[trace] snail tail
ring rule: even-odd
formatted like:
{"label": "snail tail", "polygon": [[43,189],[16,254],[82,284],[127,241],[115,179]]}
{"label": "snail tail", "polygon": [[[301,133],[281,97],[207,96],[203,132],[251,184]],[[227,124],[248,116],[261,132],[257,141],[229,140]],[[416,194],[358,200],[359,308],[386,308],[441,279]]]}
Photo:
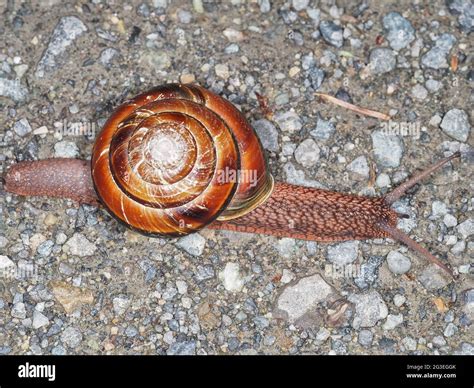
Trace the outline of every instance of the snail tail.
{"label": "snail tail", "polygon": [[4,188],[6,192],[28,196],[44,196],[64,198],[68,198],[81,203],[85,203],[93,205],[98,205],[99,201],[93,187],[90,171],[90,162],[82,160],[63,158],[57,158],[38,161],[26,161],[15,164],[8,169],[4,176]]}

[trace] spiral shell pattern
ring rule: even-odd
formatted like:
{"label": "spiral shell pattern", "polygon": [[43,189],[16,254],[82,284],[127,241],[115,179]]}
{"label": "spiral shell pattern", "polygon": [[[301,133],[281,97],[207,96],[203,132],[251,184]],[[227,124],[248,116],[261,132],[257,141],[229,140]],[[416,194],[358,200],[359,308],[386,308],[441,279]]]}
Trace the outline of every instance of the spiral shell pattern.
{"label": "spiral shell pattern", "polygon": [[[143,233],[167,236],[181,236],[198,230],[217,219],[229,219],[245,214],[263,202],[270,194],[273,187],[273,179],[267,171],[265,159],[257,136],[238,110],[226,100],[196,85],[169,84],[157,87],[126,102],[117,108],[104,126],[95,143],[91,163],[94,186],[101,201],[111,214],[130,227]],[[240,172],[244,170],[253,172],[254,180],[224,179],[222,172]]]}

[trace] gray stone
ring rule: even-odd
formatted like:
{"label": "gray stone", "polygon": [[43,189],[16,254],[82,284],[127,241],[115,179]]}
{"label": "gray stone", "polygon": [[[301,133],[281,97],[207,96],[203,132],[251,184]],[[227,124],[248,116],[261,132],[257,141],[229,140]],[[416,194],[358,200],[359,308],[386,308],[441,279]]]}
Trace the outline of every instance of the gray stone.
{"label": "gray stone", "polygon": [[160,71],[164,71],[171,66],[171,61],[170,57],[166,52],[162,51],[152,50],[150,49],[141,55],[143,62],[147,64],[153,69]]}
{"label": "gray stone", "polygon": [[433,345],[437,347],[442,347],[446,345],[447,343],[443,336],[434,336],[432,340]]}
{"label": "gray stone", "polygon": [[25,306],[23,302],[18,302],[14,304],[11,311],[11,316],[15,318],[21,319],[25,319],[26,317],[26,310]]}
{"label": "gray stone", "polygon": [[354,279],[354,283],[360,288],[363,289],[367,288],[371,285],[374,284],[377,279],[378,275],[378,269],[383,262],[384,258],[383,256],[370,256],[368,260],[360,265],[360,272],[358,276]]}
{"label": "gray stone", "polygon": [[466,142],[470,133],[471,128],[469,121],[468,116],[464,110],[456,109],[450,109],[445,115],[441,123],[441,127],[444,132],[451,137],[457,140],[462,142]]}
{"label": "gray stone", "polygon": [[451,322],[450,323],[449,322],[445,328],[444,333],[443,331],[444,336],[448,338],[453,336],[458,330],[457,326]]}
{"label": "gray stone", "polygon": [[69,248],[69,252],[73,255],[84,257],[90,256],[94,254],[97,248],[96,248],[95,244],[91,243],[82,233],[76,233],[64,244]]}
{"label": "gray stone", "polygon": [[309,0],[292,0],[292,4],[293,8],[297,11],[301,11],[306,9],[309,3]]}
{"label": "gray stone", "polygon": [[474,356],[474,345],[470,343],[464,342],[459,346],[459,347],[454,353],[454,354],[459,355],[467,355]]}
{"label": "gray stone", "polygon": [[129,325],[125,330],[124,335],[130,338],[131,338],[135,337],[138,333],[138,332],[137,328],[133,325]]}
{"label": "gray stone", "polygon": [[406,337],[402,339],[402,343],[407,350],[410,351],[415,351],[417,348],[417,341],[413,338],[409,336]]}
{"label": "gray stone", "polygon": [[426,99],[428,95],[428,91],[422,85],[418,84],[417,84],[412,88],[411,93],[412,97],[413,97],[418,100],[424,100]]}
{"label": "gray stone", "polygon": [[289,96],[287,93],[282,93],[278,95],[277,95],[274,101],[277,106],[287,105],[289,102],[290,101]]}
{"label": "gray stone", "polygon": [[327,328],[323,327],[322,326],[316,334],[316,340],[320,343],[322,343],[326,341],[330,336],[330,332]]}
{"label": "gray stone", "polygon": [[67,353],[66,349],[62,346],[61,345],[57,345],[51,350],[51,354],[54,355],[66,355]]}
{"label": "gray stone", "polygon": [[431,218],[434,219],[438,219],[443,216],[447,214],[449,210],[447,206],[444,202],[438,201],[433,201],[432,206]]}
{"label": "gray stone", "polygon": [[59,61],[64,61],[65,53],[67,48],[83,33],[88,29],[81,20],[75,16],[67,16],[61,18],[54,30],[50,39],[48,46],[39,62],[37,66],[36,73],[36,77],[42,77],[47,73],[54,71],[60,65]]}
{"label": "gray stone", "polygon": [[474,321],[474,287],[463,292],[463,312],[468,320],[471,322]]}
{"label": "gray stone", "polygon": [[334,295],[335,291],[323,278],[319,273],[314,275],[302,278],[295,283],[289,285],[284,288],[277,300],[274,313],[274,317],[284,319],[299,326],[305,326],[310,325],[313,321],[310,317],[315,314],[319,304],[324,302]]}
{"label": "gray stone", "polygon": [[230,43],[224,50],[224,52],[227,54],[232,54],[236,53],[240,51],[240,49],[239,45],[235,43]]}
{"label": "gray stone", "polygon": [[306,11],[308,15],[313,22],[315,26],[319,25],[321,13],[320,9],[316,8],[310,8],[306,10]]}
{"label": "gray stone", "polygon": [[11,351],[12,350],[10,346],[6,346],[0,345],[0,355],[6,355],[10,353]]}
{"label": "gray stone", "polygon": [[458,15],[458,21],[461,29],[467,32],[474,32],[474,2],[471,0],[447,0],[446,3],[450,12],[454,15]]}
{"label": "gray stone", "polygon": [[79,155],[79,150],[77,146],[74,142],[70,141],[68,141],[62,140],[64,141],[57,142],[54,146],[54,157],[59,158],[77,158]]}
{"label": "gray stone", "polygon": [[255,323],[256,327],[262,330],[268,327],[269,325],[269,320],[262,316],[258,316],[254,318],[253,322]]}
{"label": "gray stone", "polygon": [[295,239],[291,238],[282,238],[280,239],[279,239],[275,247],[279,254],[280,255],[285,258],[289,258],[295,255],[297,248]]}
{"label": "gray stone", "polygon": [[319,89],[325,78],[325,71],[316,66],[311,66],[307,71],[307,76],[310,82],[312,87],[315,91]]}
{"label": "gray stone", "polygon": [[240,341],[235,337],[231,337],[228,341],[228,348],[230,351],[234,351],[237,350],[240,345]]}
{"label": "gray stone", "polygon": [[252,125],[256,132],[264,148],[270,151],[277,152],[279,151],[278,132],[274,125],[269,121],[265,119],[261,119],[253,122],[252,121]]}
{"label": "gray stone", "polygon": [[187,291],[188,287],[186,282],[182,280],[177,280],[176,282],[176,286],[179,293],[182,294],[182,295],[187,293]]}
{"label": "gray stone", "polygon": [[176,342],[172,344],[169,348],[167,352],[168,355],[194,355],[196,352],[196,342],[194,341],[186,341],[182,342]]}
{"label": "gray stone", "polygon": [[376,183],[378,187],[382,188],[390,186],[391,182],[390,177],[388,174],[382,173],[380,174],[379,174],[376,180]]}
{"label": "gray stone", "polygon": [[111,65],[114,58],[118,56],[119,52],[119,51],[113,48],[107,48],[103,50],[102,50],[99,57],[99,62],[106,68],[110,68]]}
{"label": "gray stone", "polygon": [[26,100],[29,92],[27,88],[21,84],[21,82],[17,79],[13,80],[2,78],[0,76],[0,96],[8,98],[16,102],[22,102]]}
{"label": "gray stone", "polygon": [[210,265],[206,265],[204,266],[199,266],[197,267],[196,278],[199,282],[200,281],[211,279],[215,276],[215,272],[213,267]]}
{"label": "gray stone", "polygon": [[175,296],[177,293],[177,289],[171,285],[168,285],[162,294],[162,298],[166,300],[172,300]]}
{"label": "gray stone", "polygon": [[439,289],[445,287],[448,283],[445,273],[435,264],[431,264],[426,267],[418,278],[424,287],[428,290],[434,290]]}
{"label": "gray stone", "polygon": [[462,234],[463,239],[467,239],[470,236],[474,234],[474,222],[472,219],[468,219],[458,225],[457,229],[458,233]]}
{"label": "gray stone", "polygon": [[439,81],[434,79],[429,79],[425,82],[425,86],[429,91],[434,93],[441,89],[442,85],[443,86],[442,82]]}
{"label": "gray stone", "polygon": [[331,345],[332,350],[337,354],[343,354],[347,353],[347,347],[345,343],[341,340],[338,339],[334,340],[333,338]]}
{"label": "gray stone", "polygon": [[295,112],[291,111],[281,112],[274,115],[274,120],[283,132],[288,132],[293,133],[299,131],[302,127],[302,123],[300,118]]}
{"label": "gray stone", "polygon": [[371,327],[376,325],[378,321],[386,318],[388,314],[388,309],[384,301],[378,292],[374,290],[371,290],[362,294],[353,294],[349,296],[349,301],[355,304],[355,316],[352,325],[355,329]]}
{"label": "gray stone", "polygon": [[310,132],[310,135],[316,138],[317,139],[324,140],[328,140],[335,131],[336,129],[334,124],[329,120],[325,120],[320,117],[319,117],[317,121],[316,128]]}
{"label": "gray stone", "polygon": [[216,76],[225,80],[227,80],[228,79],[230,75],[229,68],[227,64],[217,64],[214,69],[215,69]]}
{"label": "gray stone", "polygon": [[219,274],[219,278],[223,284],[225,289],[232,292],[237,292],[241,291],[244,285],[244,280],[240,273],[240,268],[238,263],[227,263],[223,270]]}
{"label": "gray stone", "polygon": [[113,302],[113,308],[116,315],[119,316],[124,314],[130,304],[130,300],[128,298],[124,297],[115,297],[112,302]]}
{"label": "gray stone", "polygon": [[201,256],[205,248],[206,240],[204,237],[197,233],[193,233],[183,237],[179,239],[176,245],[188,253],[193,256]]}
{"label": "gray stone", "polygon": [[404,149],[402,141],[399,136],[386,134],[381,131],[376,131],[371,134],[372,140],[373,148],[375,156],[377,162],[380,166],[388,168],[392,167],[399,167],[401,159],[403,155]]}
{"label": "gray stone", "polygon": [[44,315],[40,312],[36,310],[34,310],[33,315],[32,327],[35,329],[38,329],[49,324],[49,319]]}
{"label": "gray stone", "polygon": [[178,10],[177,15],[179,21],[184,24],[188,24],[191,23],[192,19],[192,14],[188,11],[183,9],[179,9],[181,10]]}
{"label": "gray stone", "polygon": [[393,299],[395,306],[400,307],[405,303],[406,299],[406,297],[400,294],[396,294]]}
{"label": "gray stone", "polygon": [[450,214],[446,214],[443,219],[443,223],[449,228],[451,227],[455,227],[456,226],[458,222],[456,217]]}
{"label": "gray stone", "polygon": [[5,237],[0,235],[0,248],[4,248],[6,247],[8,243],[8,239]]}
{"label": "gray stone", "polygon": [[409,258],[397,251],[390,251],[387,257],[387,261],[390,271],[396,274],[403,274],[409,271],[411,267],[411,262]]}
{"label": "gray stone", "polygon": [[10,278],[14,276],[15,274],[15,270],[16,266],[14,262],[7,257],[9,256],[1,255],[0,256],[0,279],[3,278]]}
{"label": "gray stone", "polygon": [[392,49],[397,50],[397,51],[406,47],[415,39],[415,31],[410,22],[402,16],[397,12],[391,12],[384,16],[383,21],[383,26],[386,33],[386,37],[389,42]]}
{"label": "gray stone", "polygon": [[383,74],[391,71],[395,69],[396,63],[396,59],[394,54],[392,50],[387,48],[376,48],[371,51],[369,59],[369,67],[373,74]]}
{"label": "gray stone", "polygon": [[356,260],[358,255],[359,241],[346,241],[348,242],[343,242],[336,245],[329,246],[328,249],[327,257],[330,262],[334,264],[341,265],[346,265],[351,263]]}
{"label": "gray stone", "polygon": [[271,5],[270,0],[258,0],[258,5],[259,3],[260,10],[262,13],[266,13],[270,12],[271,8]]}
{"label": "gray stone", "polygon": [[331,21],[320,21],[319,29],[324,40],[331,45],[337,48],[341,48],[343,45],[343,29]]}
{"label": "gray stone", "polygon": [[348,165],[347,164],[346,168],[348,171],[353,172],[361,176],[361,177],[368,178],[369,176],[369,172],[370,170],[365,156],[360,156],[355,159]]}
{"label": "gray stone", "polygon": [[295,277],[295,275],[290,271],[286,269],[283,269],[282,274],[282,276],[280,280],[281,283],[286,284],[290,283]]}
{"label": "gray stone", "polygon": [[395,314],[389,314],[387,317],[386,321],[383,325],[383,329],[386,330],[393,330],[396,326],[400,325],[403,321],[403,314],[393,315]]}
{"label": "gray stone", "polygon": [[301,65],[304,70],[308,70],[313,67],[316,66],[316,60],[314,56],[313,52],[308,53],[310,54],[305,54],[301,59]]}
{"label": "gray stone", "polygon": [[365,347],[369,347],[372,344],[373,340],[373,334],[370,330],[366,329],[362,329],[364,330],[360,330],[358,337],[358,343]]}
{"label": "gray stone", "polygon": [[51,240],[46,240],[38,246],[37,251],[37,253],[43,256],[48,256],[51,254],[54,244],[55,243]]}
{"label": "gray stone", "polygon": [[18,136],[23,137],[32,132],[32,129],[27,119],[25,118],[24,118],[14,123],[13,129],[14,131]]}
{"label": "gray stone", "polygon": [[[406,233],[408,233],[417,226],[416,214],[413,209],[408,203],[408,202],[405,198],[394,203],[392,206],[395,211],[400,214],[405,214],[410,218],[405,218],[399,219],[397,223],[397,227]],[[401,182],[397,179],[393,179],[397,182]],[[405,175],[404,177],[401,179],[405,179]]]}
{"label": "gray stone", "polygon": [[240,42],[244,40],[245,39],[245,35],[242,32],[242,31],[232,28],[228,27],[230,28],[226,28],[223,32],[223,35],[231,42]]}
{"label": "gray stone", "polygon": [[[158,8],[164,10],[168,7],[168,0],[152,0],[152,3],[155,8]],[[193,4],[194,6],[194,2],[193,0]]]}
{"label": "gray stone", "polygon": [[316,181],[315,180],[307,179],[305,175],[304,171],[297,169],[290,161],[284,165],[284,170],[286,177],[286,182],[291,184],[300,185],[308,187],[323,188],[323,185]]}
{"label": "gray stone", "polygon": [[68,327],[62,332],[61,337],[61,341],[69,347],[71,348],[75,348],[81,343],[83,338],[82,334],[78,328],[74,327]]}
{"label": "gray stone", "polygon": [[451,248],[451,252],[454,254],[458,254],[462,253],[465,249],[466,247],[466,245],[465,241],[461,240],[463,241],[459,241]]}
{"label": "gray stone", "polygon": [[319,159],[320,153],[320,148],[314,140],[310,139],[306,139],[298,145],[295,151],[295,158],[298,163],[307,168],[314,167],[317,163]]}
{"label": "gray stone", "polygon": [[449,67],[447,57],[451,49],[456,41],[456,39],[452,34],[445,33],[438,37],[434,45],[427,53],[422,56],[421,63],[423,67],[431,68],[436,69],[443,69]]}

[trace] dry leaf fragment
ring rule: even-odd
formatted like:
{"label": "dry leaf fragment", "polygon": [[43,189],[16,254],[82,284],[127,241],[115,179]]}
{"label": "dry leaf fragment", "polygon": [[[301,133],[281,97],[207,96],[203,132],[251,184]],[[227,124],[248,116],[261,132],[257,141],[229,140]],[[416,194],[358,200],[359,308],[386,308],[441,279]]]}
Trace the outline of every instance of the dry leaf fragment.
{"label": "dry leaf fragment", "polygon": [[82,289],[78,287],[73,286],[65,282],[59,281],[53,281],[48,285],[51,287],[53,294],[55,298],[62,306],[67,314],[71,314],[72,313],[84,304],[93,304],[93,296],[91,291]]}

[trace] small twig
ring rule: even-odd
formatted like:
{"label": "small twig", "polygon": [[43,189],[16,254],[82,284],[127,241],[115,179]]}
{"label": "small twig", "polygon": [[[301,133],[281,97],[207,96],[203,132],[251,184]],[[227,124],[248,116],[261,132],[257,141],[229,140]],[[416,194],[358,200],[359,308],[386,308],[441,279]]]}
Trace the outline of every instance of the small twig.
{"label": "small twig", "polygon": [[360,114],[373,117],[378,118],[382,120],[390,120],[390,116],[383,113],[356,106],[332,96],[322,93],[315,93],[316,96],[320,97],[324,101],[332,103],[356,112]]}

